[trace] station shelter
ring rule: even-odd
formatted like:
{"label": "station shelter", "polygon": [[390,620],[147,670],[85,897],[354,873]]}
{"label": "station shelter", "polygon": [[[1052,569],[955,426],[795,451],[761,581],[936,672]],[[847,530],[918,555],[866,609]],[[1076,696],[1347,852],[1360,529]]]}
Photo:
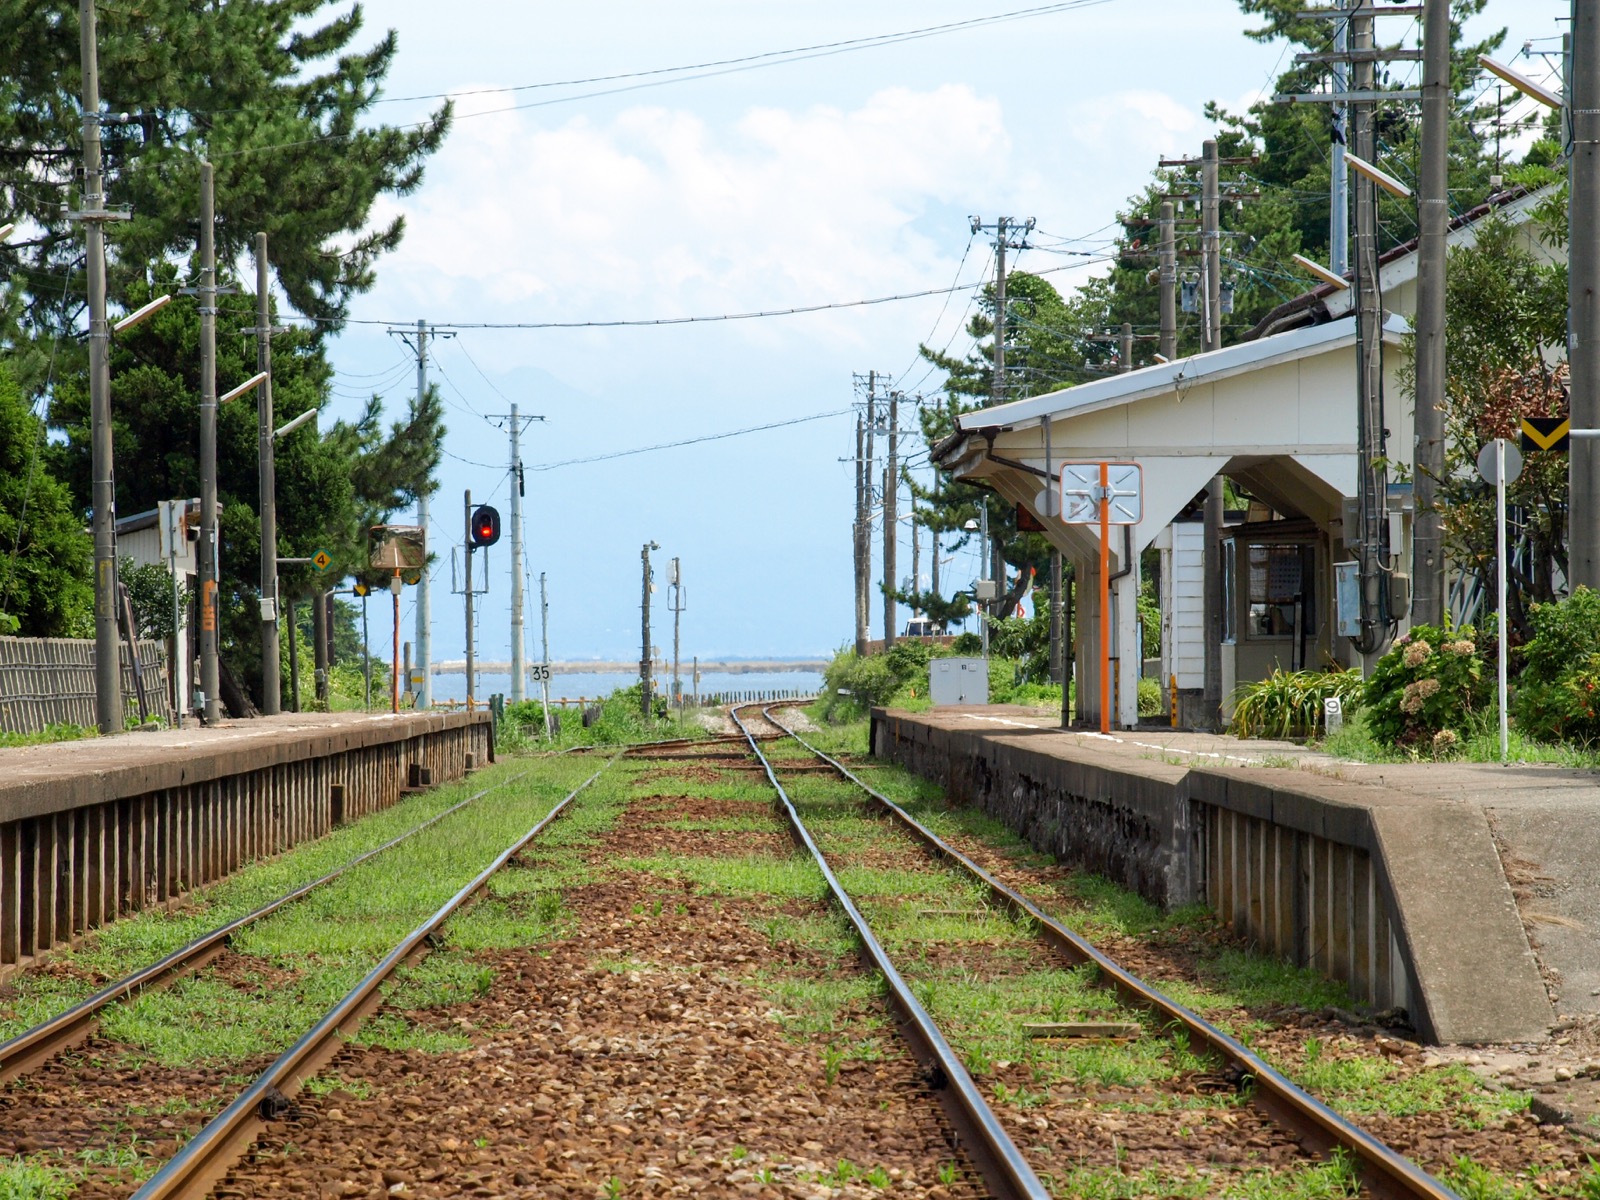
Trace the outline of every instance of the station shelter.
{"label": "station shelter", "polygon": [[[1348,641],[1335,634],[1334,563],[1355,557],[1346,545],[1345,520],[1358,486],[1356,321],[1352,315],[962,415],[957,432],[935,449],[935,463],[957,479],[993,489],[1002,503],[1020,505],[1038,517],[1048,540],[1074,564],[1074,666],[1079,720],[1098,724],[1100,708],[1099,526],[1067,524],[1045,513],[1045,484],[1067,462],[1136,462],[1142,469],[1142,520],[1111,529],[1112,725],[1126,728],[1137,724],[1138,682],[1145,666],[1137,602],[1143,582],[1141,559],[1147,547],[1159,550],[1163,634],[1159,678],[1193,697],[1204,687],[1204,544],[1200,505],[1212,478],[1230,478],[1252,503],[1230,515],[1221,549],[1222,681],[1225,698],[1239,682],[1267,677],[1272,670],[1357,662]],[[1384,325],[1384,386],[1388,457],[1395,466],[1410,467],[1413,439],[1411,409],[1400,384],[1407,322],[1391,314]],[[1410,562],[1410,521],[1406,497],[1390,495],[1392,570]]]}

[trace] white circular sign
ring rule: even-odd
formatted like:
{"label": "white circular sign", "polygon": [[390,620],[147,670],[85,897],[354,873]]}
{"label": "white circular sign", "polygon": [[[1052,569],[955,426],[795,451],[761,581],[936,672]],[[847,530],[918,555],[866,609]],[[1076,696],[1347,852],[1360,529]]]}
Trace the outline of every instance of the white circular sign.
{"label": "white circular sign", "polygon": [[1060,495],[1054,487],[1046,487],[1036,494],[1033,505],[1035,512],[1042,516],[1049,517],[1059,517],[1061,510]]}
{"label": "white circular sign", "polygon": [[[1477,468],[1482,478],[1491,485],[1498,484],[1496,442],[1492,440],[1483,446],[1477,457]],[[1514,483],[1520,475],[1523,463],[1521,452],[1515,443],[1507,440],[1504,447],[1506,478],[1506,484]]]}

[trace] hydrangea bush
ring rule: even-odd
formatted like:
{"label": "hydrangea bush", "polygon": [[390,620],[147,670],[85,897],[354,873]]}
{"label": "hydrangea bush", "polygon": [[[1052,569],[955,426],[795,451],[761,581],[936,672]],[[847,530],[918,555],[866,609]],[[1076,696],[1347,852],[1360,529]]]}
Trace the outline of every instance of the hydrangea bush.
{"label": "hydrangea bush", "polygon": [[1474,716],[1492,704],[1493,672],[1486,667],[1471,626],[1448,632],[1428,625],[1418,625],[1402,636],[1380,660],[1363,688],[1367,726],[1375,738],[1387,745],[1437,757],[1448,757],[1460,744]]}

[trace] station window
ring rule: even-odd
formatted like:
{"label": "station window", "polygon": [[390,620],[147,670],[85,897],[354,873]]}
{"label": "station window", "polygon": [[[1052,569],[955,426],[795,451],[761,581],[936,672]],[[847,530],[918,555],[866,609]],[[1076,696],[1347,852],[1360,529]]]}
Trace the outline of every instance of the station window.
{"label": "station window", "polygon": [[1253,544],[1248,547],[1249,563],[1249,604],[1246,633],[1252,638],[1290,637],[1295,633],[1297,605],[1303,598],[1303,564],[1302,547],[1298,545],[1271,545]]}

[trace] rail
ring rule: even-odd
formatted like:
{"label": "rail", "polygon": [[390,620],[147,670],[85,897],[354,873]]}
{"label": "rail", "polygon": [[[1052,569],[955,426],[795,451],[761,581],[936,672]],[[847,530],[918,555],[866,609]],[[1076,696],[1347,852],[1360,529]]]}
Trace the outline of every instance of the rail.
{"label": "rail", "polygon": [[1320,1152],[1343,1148],[1362,1166],[1363,1182],[1378,1200],[1461,1200],[1456,1192],[1310,1095],[1231,1036],[1124,969],[1097,948],[943,840],[889,798],[771,715],[770,707],[762,712],[765,719],[874,799],[932,853],[966,871],[988,888],[995,901],[1019,917],[1032,918],[1045,939],[1078,963],[1092,963],[1123,1000],[1183,1029],[1195,1049],[1215,1053],[1242,1078],[1252,1080],[1251,1101],[1273,1119]]}

